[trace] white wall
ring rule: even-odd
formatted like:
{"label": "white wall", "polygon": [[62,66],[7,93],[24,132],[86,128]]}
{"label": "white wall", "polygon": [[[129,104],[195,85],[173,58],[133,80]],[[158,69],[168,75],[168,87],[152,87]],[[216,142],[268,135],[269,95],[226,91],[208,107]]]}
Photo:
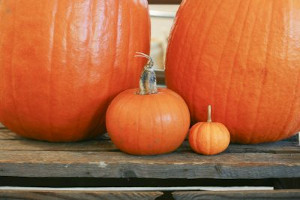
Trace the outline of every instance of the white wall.
{"label": "white wall", "polygon": [[[163,69],[164,67],[164,58],[166,50],[168,37],[172,26],[173,24],[173,19],[171,18],[165,18],[151,17],[151,33],[152,37],[151,44],[151,55],[156,63],[156,64],[159,69]],[[176,13],[177,9],[178,9],[179,5],[150,5],[149,7],[150,11],[163,11]]]}

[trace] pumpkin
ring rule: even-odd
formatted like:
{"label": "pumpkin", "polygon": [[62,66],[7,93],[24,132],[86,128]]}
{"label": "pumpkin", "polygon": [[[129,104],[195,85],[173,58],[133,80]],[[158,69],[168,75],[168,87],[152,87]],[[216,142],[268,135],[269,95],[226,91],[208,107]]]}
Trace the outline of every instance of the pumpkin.
{"label": "pumpkin", "polygon": [[150,23],[148,11],[148,5],[146,0],[107,1],[99,0],[46,0],[42,1],[30,0],[22,1],[6,0],[0,2],[0,121],[10,129],[25,137],[56,142],[75,141],[91,138],[104,131],[105,127],[105,113],[109,104],[113,97],[123,90],[137,86],[140,72],[146,62],[133,59],[135,52],[140,51],[148,52],[150,47]]}
{"label": "pumpkin", "polygon": [[191,112],[192,123],[206,120],[206,105],[211,104],[218,112],[213,114],[216,121],[223,123],[230,130],[232,142],[249,144],[254,143],[271,142],[290,137],[300,130],[300,0],[268,0],[264,1],[246,0],[185,0],[179,8],[169,41],[166,62],[166,83],[168,87],[183,97]]}
{"label": "pumpkin", "polygon": [[124,91],[114,98],[108,108],[106,116],[106,124],[109,136],[118,149],[129,154],[140,155],[154,155],[172,152],[179,147],[186,137],[190,124],[190,117],[188,107],[182,98],[174,92],[165,88],[157,88],[156,83],[156,78],[151,58],[145,55],[150,61],[145,67],[140,79],[140,85],[139,89],[131,89]]}
{"label": "pumpkin", "polygon": [[229,145],[230,141],[230,134],[227,128],[221,123],[216,122],[212,122],[211,115],[211,106],[209,106],[208,109],[208,118],[207,122],[199,122],[192,126],[192,127],[189,134],[189,142],[190,146],[195,152],[206,155],[213,155],[218,154],[226,150]]}

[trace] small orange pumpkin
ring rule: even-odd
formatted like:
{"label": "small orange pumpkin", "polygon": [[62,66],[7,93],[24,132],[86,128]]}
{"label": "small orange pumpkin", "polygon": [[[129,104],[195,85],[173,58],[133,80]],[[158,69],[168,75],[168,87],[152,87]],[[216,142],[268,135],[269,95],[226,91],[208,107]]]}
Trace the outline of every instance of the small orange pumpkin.
{"label": "small orange pumpkin", "polygon": [[184,100],[177,94],[169,89],[156,87],[156,78],[153,66],[153,62],[151,58],[144,54],[139,54],[148,58],[149,62],[145,67],[140,79],[140,86],[139,90],[135,89],[129,89],[119,94],[112,102],[108,108],[106,116],[106,124],[109,136],[110,136],[113,143],[122,151],[130,154],[139,155],[153,155],[167,153],[171,152],[178,148],[182,143],[187,135],[190,124],[190,116],[188,108]]}
{"label": "small orange pumpkin", "polygon": [[216,122],[212,122],[211,117],[211,106],[208,106],[208,118],[207,122],[201,122],[197,123],[191,128],[189,136],[189,142],[191,147],[195,152],[200,153],[206,155],[212,155],[217,154],[222,152],[229,146],[230,140],[230,134],[227,128],[221,123]]}

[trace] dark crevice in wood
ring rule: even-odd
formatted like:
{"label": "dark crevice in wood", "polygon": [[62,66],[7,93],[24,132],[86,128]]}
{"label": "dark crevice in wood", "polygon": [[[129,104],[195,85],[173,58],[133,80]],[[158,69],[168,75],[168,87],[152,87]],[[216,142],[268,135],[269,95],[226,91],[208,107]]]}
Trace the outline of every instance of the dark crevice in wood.
{"label": "dark crevice in wood", "polygon": [[300,189],[300,178],[290,179],[280,178],[282,179],[274,179],[274,189]]}
{"label": "dark crevice in wood", "polygon": [[155,199],[156,200],[174,200],[174,198],[172,194],[174,192],[170,191],[166,191],[162,193],[164,194],[160,196]]}
{"label": "dark crevice in wood", "polygon": [[[282,189],[291,189],[300,188],[300,178],[282,179],[241,179],[226,179],[222,180],[214,179],[154,179],[126,178],[122,179],[116,178],[34,178],[12,177],[0,177],[0,186],[39,187],[177,187],[200,186],[221,187],[244,186],[267,186],[274,187]],[[292,185],[287,183],[295,183]],[[294,185],[297,183],[299,185]]]}

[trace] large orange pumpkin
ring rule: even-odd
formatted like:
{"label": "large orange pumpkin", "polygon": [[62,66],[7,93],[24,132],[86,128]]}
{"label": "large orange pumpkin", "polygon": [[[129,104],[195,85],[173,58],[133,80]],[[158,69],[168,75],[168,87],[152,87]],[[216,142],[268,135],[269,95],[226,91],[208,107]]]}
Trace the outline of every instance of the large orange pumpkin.
{"label": "large orange pumpkin", "polygon": [[51,141],[75,141],[90,138],[104,130],[104,118],[107,107],[111,99],[120,92],[128,88],[136,87],[139,79],[139,75],[144,64],[143,60],[133,59],[136,51],[149,52],[150,28],[147,0],[116,0],[112,1],[98,0],[46,0],[42,1],[32,0],[21,1],[9,0],[0,1],[0,119],[8,128],[25,137]]}
{"label": "large orange pumpkin", "polygon": [[204,121],[206,117],[206,105],[211,104],[215,109],[214,116],[215,120],[224,124],[229,128],[232,142],[245,143],[256,143],[276,141],[289,137],[300,130],[300,0],[184,0],[177,14],[176,21],[169,40],[166,65],[166,81],[168,87],[178,93],[184,98],[188,105],[194,122],[199,121]]}

